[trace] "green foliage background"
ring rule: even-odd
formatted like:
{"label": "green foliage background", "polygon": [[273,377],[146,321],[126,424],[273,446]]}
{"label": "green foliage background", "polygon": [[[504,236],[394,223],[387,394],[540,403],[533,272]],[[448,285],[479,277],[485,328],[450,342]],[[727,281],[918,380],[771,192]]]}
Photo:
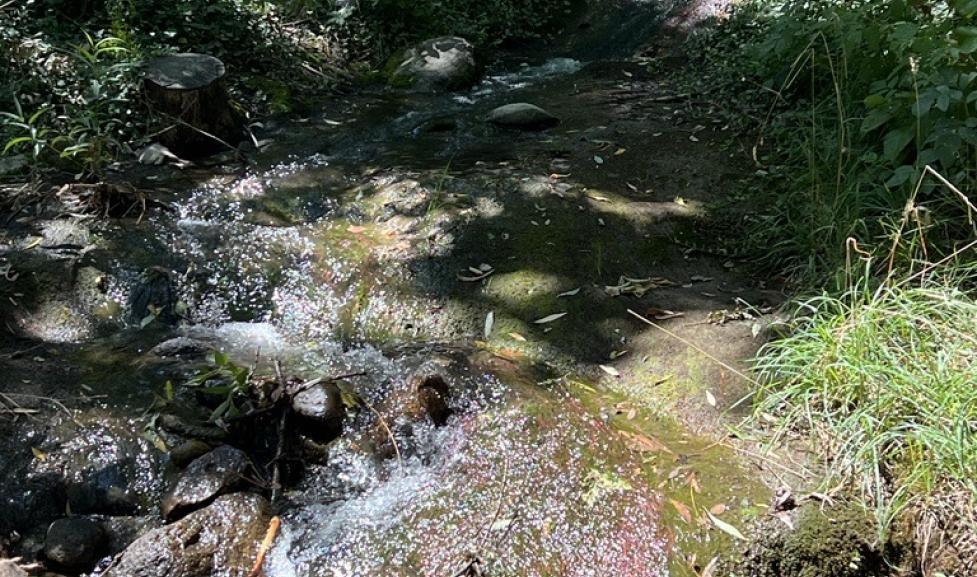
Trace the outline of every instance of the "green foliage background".
{"label": "green foliage background", "polygon": [[[977,180],[977,0],[924,1],[916,0],[750,0],[739,5],[730,22],[707,30],[693,40],[695,51],[733,87],[743,126],[759,132],[755,189],[762,198],[755,228],[760,255],[771,268],[785,270],[800,281],[815,281],[842,268],[848,255],[848,238],[856,238],[864,249],[888,248],[911,199],[915,217],[925,213],[910,227],[915,234],[922,227],[934,257],[947,252],[972,231],[963,199],[923,171],[929,166],[961,190],[972,189]],[[911,260],[919,243],[906,242]]]}

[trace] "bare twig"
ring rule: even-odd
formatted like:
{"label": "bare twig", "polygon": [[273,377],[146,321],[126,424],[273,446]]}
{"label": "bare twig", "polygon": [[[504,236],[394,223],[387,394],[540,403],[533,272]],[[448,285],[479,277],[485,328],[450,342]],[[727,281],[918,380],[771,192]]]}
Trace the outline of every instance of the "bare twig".
{"label": "bare twig", "polygon": [[[276,504],[280,496],[281,491],[280,468],[280,462],[285,449],[286,429],[288,417],[291,409],[291,403],[287,400],[283,405],[277,428],[277,443],[275,456],[273,460],[273,467],[271,487],[271,502],[273,507]],[[273,362],[279,385],[284,391],[287,385],[282,372],[280,363],[277,359]]]}
{"label": "bare twig", "polygon": [[258,553],[254,564],[247,577],[259,577],[263,574],[262,567],[268,552],[271,548],[279,531],[281,523],[280,517],[275,516],[270,519],[265,536],[258,550]]}
{"label": "bare twig", "polygon": [[393,446],[400,467],[403,468],[403,462],[402,455],[395,437],[391,429],[382,415],[374,406],[361,396],[360,401],[378,418],[379,422],[387,434]]}
{"label": "bare twig", "polygon": [[[702,354],[709,359],[740,377],[757,386],[761,384],[755,379],[739,370],[686,339],[682,337],[654,322],[642,316],[631,309],[628,309],[628,313],[635,317],[646,324],[655,328],[672,338],[680,342]],[[729,408],[734,408],[735,406]]]}

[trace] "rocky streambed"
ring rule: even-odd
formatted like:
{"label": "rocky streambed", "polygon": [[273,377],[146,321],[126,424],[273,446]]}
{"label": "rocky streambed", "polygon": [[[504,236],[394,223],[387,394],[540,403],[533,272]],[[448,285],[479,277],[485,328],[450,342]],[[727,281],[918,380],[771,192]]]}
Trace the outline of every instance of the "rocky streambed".
{"label": "rocky streambed", "polygon": [[[258,145],[246,166],[229,154],[189,167],[167,165],[136,168],[126,178],[153,201],[100,218],[68,213],[82,194],[67,187],[57,201],[21,214],[3,232],[4,385],[0,394],[0,557],[20,555],[63,574],[160,577],[263,574],[270,577],[384,575],[461,576],[715,575],[719,566],[741,561],[755,520],[771,518],[771,484],[788,486],[804,475],[797,466],[750,460],[720,430],[737,412],[747,384],[701,351],[735,368],[757,348],[780,295],[742,272],[734,255],[711,252],[702,234],[703,206],[724,192],[738,168],[718,125],[703,125],[686,106],[670,103],[668,81],[634,58],[585,62],[560,53],[556,59],[509,55],[472,86],[451,92],[369,88],[297,118],[268,119],[255,129]],[[466,75],[465,44],[436,42],[407,58],[455,58]],[[869,546],[859,561],[837,561],[857,574],[875,559]],[[667,326],[672,338],[636,319],[635,312]]]}

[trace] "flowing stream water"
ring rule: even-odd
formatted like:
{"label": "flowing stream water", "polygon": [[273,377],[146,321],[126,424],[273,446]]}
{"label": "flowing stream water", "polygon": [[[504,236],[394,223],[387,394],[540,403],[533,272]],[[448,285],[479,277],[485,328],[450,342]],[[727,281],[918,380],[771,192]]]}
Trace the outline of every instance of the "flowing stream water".
{"label": "flowing stream water", "polygon": [[[372,408],[355,412],[323,464],[309,466],[284,497],[283,528],[264,568],[269,577],[389,575],[451,577],[476,563],[488,575],[567,576],[688,574],[690,552],[730,541],[708,524],[704,509],[720,504],[743,519],[755,514],[766,493],[730,452],[685,430],[643,395],[666,380],[657,378],[672,352],[646,345],[647,334],[627,319],[626,308],[660,303],[609,298],[604,288],[625,274],[670,277],[679,282],[663,288],[669,308],[707,312],[725,285],[740,282],[720,260],[691,261],[674,240],[692,235],[702,192],[722,186],[724,154],[694,149],[698,127],[674,128],[672,109],[643,107],[620,96],[630,90],[654,91],[658,83],[633,62],[510,55],[489,69],[483,81],[469,91],[442,96],[374,90],[335,100],[304,119],[268,120],[256,130],[265,148],[243,174],[230,164],[196,172],[193,186],[168,185],[174,176],[148,176],[169,190],[171,209],[99,229],[91,265],[107,274],[104,299],[58,302],[57,315],[40,309],[20,320],[24,330],[45,341],[88,341],[76,355],[90,366],[84,380],[103,392],[139,400],[177,369],[146,356],[151,345],[178,334],[226,352],[239,364],[278,359],[290,374],[307,378],[363,372],[345,383]],[[189,321],[174,331],[152,321],[137,331],[124,306],[148,266],[174,271],[178,306]],[[443,428],[410,413],[411,379],[431,372],[445,375],[451,386],[451,417]],[[495,105],[531,101],[561,117],[560,127],[536,134],[492,128],[483,118]],[[709,386],[723,399],[723,378],[691,366],[680,387]],[[639,367],[616,380],[596,368],[627,353]],[[725,279],[692,291],[677,286],[708,275]],[[695,158],[696,166],[675,169],[682,158]],[[563,313],[567,315],[545,324],[538,320]],[[464,278],[493,272],[474,283]]]}

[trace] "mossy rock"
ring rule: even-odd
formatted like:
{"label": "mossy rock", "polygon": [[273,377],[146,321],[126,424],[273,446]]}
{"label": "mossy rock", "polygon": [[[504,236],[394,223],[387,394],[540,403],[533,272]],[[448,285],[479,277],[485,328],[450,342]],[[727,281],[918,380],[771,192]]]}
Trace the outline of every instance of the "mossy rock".
{"label": "mossy rock", "polygon": [[389,84],[396,88],[406,88],[423,92],[440,92],[461,90],[470,87],[478,80],[479,68],[476,62],[474,46],[465,39],[457,37],[440,37],[421,42],[392,56],[384,68],[384,74]]}
{"label": "mossy rock", "polygon": [[885,577],[893,574],[893,567],[897,566],[903,555],[903,550],[892,543],[878,544],[876,524],[867,511],[856,505],[841,505],[822,510],[814,505],[805,507],[795,516],[795,530],[790,530],[780,521],[770,520],[770,535],[762,539],[747,564],[746,574],[756,577]]}

